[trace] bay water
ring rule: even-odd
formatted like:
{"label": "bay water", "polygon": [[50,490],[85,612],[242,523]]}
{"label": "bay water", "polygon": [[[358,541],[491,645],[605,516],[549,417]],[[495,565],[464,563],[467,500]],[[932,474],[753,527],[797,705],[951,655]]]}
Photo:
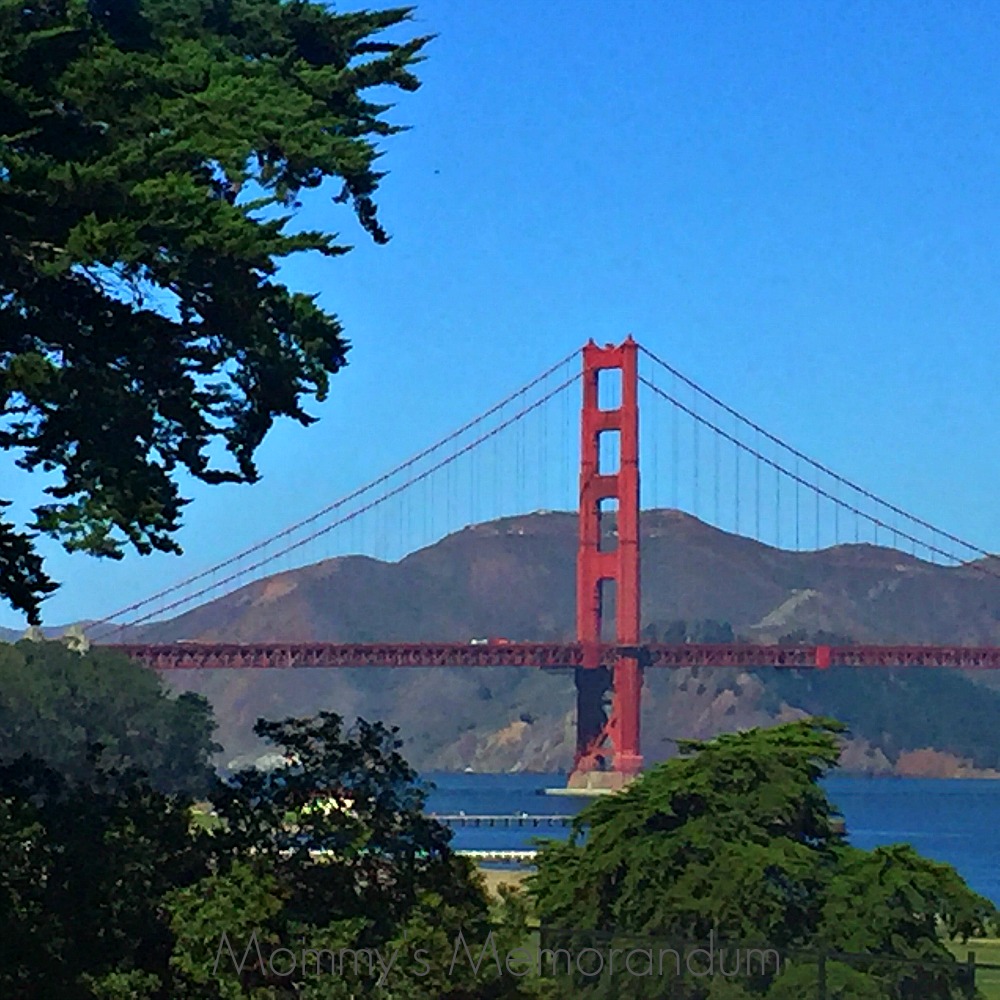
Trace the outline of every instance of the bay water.
{"label": "bay water", "polygon": [[[823,782],[833,803],[845,817],[849,842],[866,849],[888,844],[909,843],[924,856],[953,865],[973,889],[1000,904],[1000,781],[969,779],[870,778],[838,775]],[[429,798],[426,811],[444,814],[491,815],[574,815],[592,799],[542,796],[541,789],[565,786],[565,775],[437,773],[422,776],[436,786]],[[459,850],[531,849],[537,836],[565,838],[568,827],[470,827],[456,826],[453,844]]]}

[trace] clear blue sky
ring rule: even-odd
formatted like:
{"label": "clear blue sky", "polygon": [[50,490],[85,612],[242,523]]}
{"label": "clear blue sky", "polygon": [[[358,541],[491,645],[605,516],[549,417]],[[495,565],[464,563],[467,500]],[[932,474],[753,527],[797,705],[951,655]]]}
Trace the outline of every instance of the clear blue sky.
{"label": "clear blue sky", "polygon": [[[45,548],[64,589],[46,605],[48,622],[95,616],[230,553],[320,506],[446,432],[587,339],[618,340],[628,332],[765,426],[874,491],[991,550],[1000,549],[997,387],[1000,383],[1000,22],[993,2],[899,4],[850,2],[437,2],[418,3],[414,31],[438,34],[420,71],[423,89],[400,97],[393,119],[413,129],[386,142],[380,214],[394,239],[386,248],[370,245],[347,210],[323,200],[311,203],[302,221],[337,230],[357,248],[340,260],[305,260],[285,268],[284,277],[339,314],[355,347],[315,427],[281,426],[260,453],[263,481],[254,487],[196,488],[180,541],[190,554],[107,564]],[[19,503],[34,499],[28,483],[15,483]],[[18,615],[0,609],[0,624],[19,625]]]}

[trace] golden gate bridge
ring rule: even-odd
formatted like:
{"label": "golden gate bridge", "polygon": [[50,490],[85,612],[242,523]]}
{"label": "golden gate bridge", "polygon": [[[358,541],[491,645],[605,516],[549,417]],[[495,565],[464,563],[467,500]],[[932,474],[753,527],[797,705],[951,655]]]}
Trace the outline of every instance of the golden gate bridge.
{"label": "golden gate bridge", "polygon": [[[717,398],[629,337],[620,345],[585,344],[578,370],[571,355],[451,434],[376,479],[261,542],[89,625],[93,640],[115,647],[156,670],[290,668],[516,667],[575,671],[577,747],[569,785],[576,787],[620,787],[641,769],[640,714],[644,671],[659,668],[721,667],[793,669],[931,667],[971,670],[1000,668],[1000,648],[928,645],[717,643],[659,643],[643,641],[640,534],[640,393],[656,418],[666,408],[669,443],[661,456],[657,434],[643,451],[644,478],[653,480],[645,507],[655,506],[659,489],[668,491],[675,509],[683,504],[720,526],[725,519],[723,489],[728,493],[728,528],[761,539],[768,534],[778,544],[832,544],[869,541],[910,548],[912,557],[962,567],[986,576],[1000,578],[989,553],[886,501],[802,453]],[[582,384],[582,406],[579,410],[575,635],[542,642],[273,642],[149,641],[161,621],[278,566],[315,543],[339,534],[344,552],[363,550],[365,541],[350,533],[367,524],[380,543],[396,530],[402,555],[418,521],[431,537],[441,532],[434,522],[442,509],[450,516],[463,475],[470,500],[467,525],[491,512],[483,508],[512,501],[510,484],[546,492],[546,481],[573,450],[568,438],[569,390]],[[561,435],[539,423],[533,436],[525,433],[530,421],[563,405]],[[687,497],[682,499],[681,467],[688,467]],[[514,438],[501,460],[499,444]],[[490,467],[470,464],[483,458]]]}

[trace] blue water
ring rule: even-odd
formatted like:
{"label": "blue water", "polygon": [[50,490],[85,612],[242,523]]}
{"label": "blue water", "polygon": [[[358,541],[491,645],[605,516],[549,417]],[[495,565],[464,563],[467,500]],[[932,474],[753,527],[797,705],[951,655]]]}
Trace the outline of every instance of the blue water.
{"label": "blue water", "polygon": [[[953,865],[974,890],[1000,904],[1000,781],[893,778],[870,779],[838,776],[824,782],[831,799],[844,815],[850,841],[861,849],[901,842],[909,843],[924,856]],[[433,774],[425,776],[437,786],[428,803],[428,811],[449,814],[574,814],[586,805],[588,800],[539,796],[538,789],[563,785],[566,776],[529,774]],[[522,849],[532,847],[535,837],[565,837],[566,827],[458,828],[455,832],[454,847],[461,849]]]}

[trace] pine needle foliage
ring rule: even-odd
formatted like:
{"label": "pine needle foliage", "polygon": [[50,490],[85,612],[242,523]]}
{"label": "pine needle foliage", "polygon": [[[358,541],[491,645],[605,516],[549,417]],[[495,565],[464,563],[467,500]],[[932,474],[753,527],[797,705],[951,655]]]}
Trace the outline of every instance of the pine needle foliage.
{"label": "pine needle foliage", "polygon": [[712,931],[781,943],[816,918],[815,885],[825,863],[843,840],[833,821],[837,817],[817,779],[837,762],[836,723],[825,721],[722,735],[707,743],[684,742],[680,757],[657,766],[619,794],[599,800],[579,814],[568,842],[545,845],[533,883],[542,922],[551,926],[670,934],[684,940],[704,940]]}
{"label": "pine needle foliage", "polygon": [[379,244],[388,241],[373,201],[380,181],[378,143],[401,129],[387,120],[385,94],[418,88],[414,69],[429,38],[394,40],[411,16],[408,8],[337,13],[323,3],[296,0],[0,0],[0,444],[24,470],[46,474],[47,497],[26,520],[0,508],[0,596],[37,623],[41,599],[56,589],[34,545],[39,533],[58,539],[67,549],[120,559],[125,551],[179,551],[175,538],[185,502],[176,480],[180,471],[207,483],[255,481],[255,452],[277,417],[309,424],[306,401],[326,398],[330,376],[344,367],[348,345],[337,317],[276,279],[279,262],[301,251],[337,257],[351,248],[331,233],[292,226],[303,193],[331,182],[333,200],[350,205],[363,230]]}
{"label": "pine needle foliage", "polygon": [[[770,948],[793,960],[799,972],[742,981],[739,996],[790,997],[810,976],[815,983],[817,955],[851,955],[855,965],[831,966],[831,976],[865,983],[865,990],[829,995],[950,1000],[964,995],[960,970],[948,947],[947,939],[964,940],[996,931],[997,908],[970,889],[952,867],[922,858],[909,844],[893,845],[867,851],[851,846],[820,779],[837,765],[844,726],[831,719],[814,718],[682,744],[680,756],[651,769],[622,792],[597,801],[579,813],[567,842],[547,841],[538,855],[536,872],[527,882],[541,925],[579,942],[595,932],[613,940],[638,939],[691,947],[713,940],[741,948]],[[704,983],[675,995],[704,1000]]]}

